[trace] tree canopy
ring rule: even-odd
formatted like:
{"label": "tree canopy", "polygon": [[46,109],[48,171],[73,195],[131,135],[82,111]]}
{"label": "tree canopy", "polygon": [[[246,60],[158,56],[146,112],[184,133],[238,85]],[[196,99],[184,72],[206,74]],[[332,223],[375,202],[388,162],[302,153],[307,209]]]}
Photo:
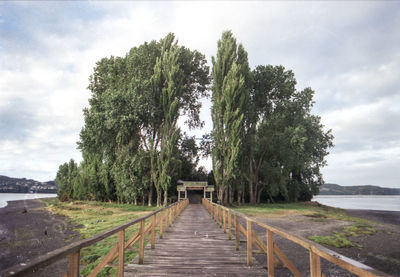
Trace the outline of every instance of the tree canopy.
{"label": "tree canopy", "polygon": [[[212,58],[212,71],[211,76],[204,54],[179,45],[172,33],[157,41],[146,42],[132,49],[123,57],[108,57],[98,61],[90,78],[88,88],[91,92],[89,107],[84,109],[84,125],[81,131],[78,146],[82,152],[83,160],[78,166],[73,160],[60,166],[56,178],[59,188],[59,199],[89,199],[101,201],[113,201],[148,204],[166,205],[178,178],[190,180],[206,180],[217,186],[217,197],[220,202],[233,204],[235,194],[239,204],[247,200],[252,203],[264,201],[289,201],[308,200],[316,193],[323,180],[320,170],[326,163],[325,159],[333,139],[331,131],[325,131],[320,118],[311,113],[314,92],[310,87],[297,91],[294,73],[282,66],[260,65],[251,70],[248,61],[248,55],[242,44],[238,44],[231,31],[226,31],[218,42],[216,56]],[[183,116],[189,129],[200,128],[205,124],[200,120],[201,100],[208,97],[210,87],[211,91],[213,129],[211,134],[205,134],[203,142],[198,146],[195,139],[182,132],[177,120]],[[212,156],[213,170],[208,173],[198,165],[201,153]]]}

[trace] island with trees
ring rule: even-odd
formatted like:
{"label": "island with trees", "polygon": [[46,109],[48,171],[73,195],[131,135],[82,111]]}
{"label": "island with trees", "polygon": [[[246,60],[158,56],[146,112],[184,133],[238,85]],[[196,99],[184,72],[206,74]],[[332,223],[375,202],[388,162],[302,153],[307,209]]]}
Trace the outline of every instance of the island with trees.
{"label": "island with trees", "polygon": [[[91,92],[88,108],[83,110],[85,123],[81,131],[78,145],[84,160],[78,165],[73,159],[59,166],[56,179],[59,186],[58,196],[61,200],[76,199],[84,200],[113,201],[124,203],[166,205],[170,199],[175,200],[177,180],[207,181],[216,187],[216,199],[223,204],[310,200],[324,182],[320,169],[326,165],[325,158],[333,144],[333,136],[330,130],[324,130],[320,117],[311,113],[314,92],[311,88],[297,89],[294,73],[281,65],[259,65],[251,69],[248,60],[248,54],[242,44],[238,43],[231,31],[225,31],[218,43],[217,55],[212,58],[212,68],[211,72],[204,55],[179,44],[172,32],[158,41],[154,40],[132,48],[124,57],[108,57],[98,61],[90,78],[88,87]],[[200,128],[204,125],[200,118],[201,99],[211,97],[212,104],[211,113],[213,125],[211,133],[204,134],[200,143],[196,144],[196,138],[182,132],[178,122],[181,117],[189,129]],[[201,156],[212,156],[213,170],[209,172],[197,165]]]}

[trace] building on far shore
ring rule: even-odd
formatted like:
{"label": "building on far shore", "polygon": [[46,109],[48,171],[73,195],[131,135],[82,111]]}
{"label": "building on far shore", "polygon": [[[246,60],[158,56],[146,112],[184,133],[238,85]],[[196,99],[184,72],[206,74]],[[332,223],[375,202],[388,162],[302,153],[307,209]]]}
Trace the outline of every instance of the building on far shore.
{"label": "building on far shore", "polygon": [[189,198],[190,203],[196,203],[200,196],[201,199],[201,195],[202,193],[202,198],[206,198],[212,202],[212,197],[214,190],[214,186],[208,186],[208,182],[206,181],[184,181],[180,180],[179,179],[177,188],[178,194],[178,201],[182,199],[186,199]]}

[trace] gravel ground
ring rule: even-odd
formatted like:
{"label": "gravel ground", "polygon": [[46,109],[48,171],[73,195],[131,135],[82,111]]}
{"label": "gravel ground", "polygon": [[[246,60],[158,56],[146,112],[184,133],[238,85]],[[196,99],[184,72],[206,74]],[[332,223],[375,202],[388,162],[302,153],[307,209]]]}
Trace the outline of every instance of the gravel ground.
{"label": "gravel ground", "polygon": [[[52,214],[44,210],[44,204],[39,200],[20,200],[16,201],[9,201],[8,206],[0,209],[0,272],[14,265],[21,263],[26,263],[35,258],[46,253],[69,244],[74,241],[79,239],[79,234],[73,230],[74,226],[67,224],[65,217]],[[49,266],[44,269],[30,275],[31,276],[63,276],[66,272],[67,264],[67,260],[63,259]]]}
{"label": "gravel ground", "polygon": [[[351,210],[347,211],[348,215],[375,221],[371,224],[377,231],[375,234],[362,236],[356,238],[352,237],[351,240],[363,247],[340,248],[325,246],[329,249],[393,276],[400,276],[400,231],[399,224],[400,212],[373,211],[367,210]],[[289,233],[305,238],[311,235],[319,235],[317,236],[331,235],[333,231],[341,231],[343,227],[354,224],[351,222],[339,220],[326,219],[322,221],[316,221],[309,217],[300,215],[294,216],[286,216],[278,218],[256,218],[260,221],[272,226],[277,227]],[[274,235],[275,242],[282,251],[304,276],[309,276],[309,254],[304,248],[279,236]],[[341,276],[345,277],[354,275],[321,258],[322,271],[327,276]],[[279,277],[284,276],[293,276],[287,268],[283,267],[279,267],[275,269],[275,276]],[[262,239],[266,242],[266,235],[264,229],[253,224],[253,228]],[[255,255],[259,262],[266,265],[266,254]],[[246,247],[244,242],[242,247]]]}

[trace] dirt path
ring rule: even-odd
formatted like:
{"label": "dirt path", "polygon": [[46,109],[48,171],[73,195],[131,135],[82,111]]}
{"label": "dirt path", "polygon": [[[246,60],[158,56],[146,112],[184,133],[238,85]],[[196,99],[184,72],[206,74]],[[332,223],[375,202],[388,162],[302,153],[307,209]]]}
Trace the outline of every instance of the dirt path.
{"label": "dirt path", "polygon": [[[72,229],[75,227],[67,223],[65,217],[54,215],[44,210],[44,204],[39,200],[20,200],[18,201],[10,201],[7,207],[0,209],[0,272],[18,263],[26,263],[33,258],[66,245],[80,238],[79,234]],[[65,272],[67,265],[66,258],[50,266],[45,269],[31,275],[32,276],[62,276]]]}

